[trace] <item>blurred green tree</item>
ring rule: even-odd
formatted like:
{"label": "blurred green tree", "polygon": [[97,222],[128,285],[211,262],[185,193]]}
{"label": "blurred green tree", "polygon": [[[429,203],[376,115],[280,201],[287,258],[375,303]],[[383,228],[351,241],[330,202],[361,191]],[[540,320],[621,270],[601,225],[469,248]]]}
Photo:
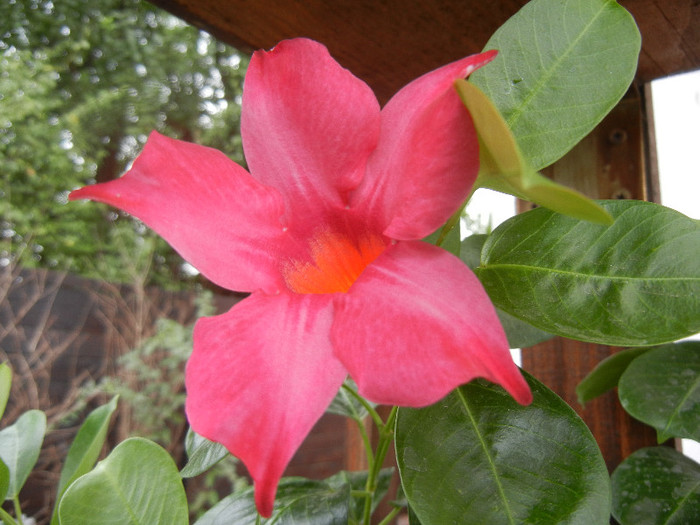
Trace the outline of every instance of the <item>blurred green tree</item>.
{"label": "blurred green tree", "polygon": [[203,143],[222,150],[239,163],[243,161],[239,131],[240,103],[247,57],[142,0],[12,0],[0,2],[0,167],[3,183],[0,193],[0,263],[56,268],[115,281],[130,281],[134,268],[124,264],[125,256],[136,265],[150,264],[149,282],[175,288],[187,278],[187,267],[171,249],[136,220],[101,205],[67,202],[67,192],[87,183],[110,180],[120,175],[140,150],[152,128],[173,137]]}

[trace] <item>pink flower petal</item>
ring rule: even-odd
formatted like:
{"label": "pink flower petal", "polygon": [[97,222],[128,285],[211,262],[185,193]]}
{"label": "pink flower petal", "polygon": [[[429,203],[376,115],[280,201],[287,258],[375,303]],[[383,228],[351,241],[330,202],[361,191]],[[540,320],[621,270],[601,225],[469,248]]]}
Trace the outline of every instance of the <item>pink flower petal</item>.
{"label": "pink flower petal", "polygon": [[86,198],[107,203],[136,216],[163,237],[189,262],[215,283],[228,289],[240,291],[252,291],[259,289],[274,291],[283,286],[275,251],[284,232],[280,220],[283,213],[282,198],[275,190],[264,186],[251,177],[246,171],[217,150],[168,138],[153,132],[140,156],[136,159],[130,171],[119,179],[79,189],[70,194],[70,200]]}
{"label": "pink flower petal", "polygon": [[477,138],[469,113],[461,102],[453,85],[456,79],[463,78],[492,59],[496,52],[487,52],[460,60],[433,71],[411,82],[396,94],[382,110],[381,134],[377,148],[370,158],[365,179],[353,196],[352,206],[367,207],[368,213],[381,215],[379,222],[385,225],[384,234],[394,239],[407,240],[421,239],[434,231],[448,219],[466,199],[474,183],[479,167]]}
{"label": "pink flower petal", "polygon": [[358,385],[360,393],[375,402],[394,405],[423,406],[436,402],[456,387],[476,377],[482,377],[500,384],[520,403],[527,404],[532,400],[529,387],[511,357],[505,335],[491,303],[477,278],[460,260],[443,250],[419,241],[406,241],[389,248],[368,267],[348,292],[336,298],[336,313],[331,334],[335,352]]}
{"label": "pink flower petal", "polygon": [[263,517],[271,514],[278,482],[286,466],[303,440],[330,403],[346,376],[346,371],[331,352],[329,334],[332,318],[332,295],[296,295],[282,294],[271,296],[258,293],[250,296],[223,315],[200,319],[194,328],[194,350],[186,369],[186,412],[192,428],[204,437],[222,444],[234,455],[244,462],[255,482],[256,505]]}
{"label": "pink flower petal", "polygon": [[344,206],[345,193],[358,185],[364,173],[366,159],[376,145],[379,129],[379,105],[371,89],[362,81],[340,66],[329,54],[324,45],[302,38],[281,42],[269,52],[257,51],[253,56],[246,74],[243,100],[241,130],[246,159],[252,174],[264,183],[279,189],[287,198],[287,205],[298,211],[287,210],[289,219],[299,219],[309,214],[323,212],[324,207]]}

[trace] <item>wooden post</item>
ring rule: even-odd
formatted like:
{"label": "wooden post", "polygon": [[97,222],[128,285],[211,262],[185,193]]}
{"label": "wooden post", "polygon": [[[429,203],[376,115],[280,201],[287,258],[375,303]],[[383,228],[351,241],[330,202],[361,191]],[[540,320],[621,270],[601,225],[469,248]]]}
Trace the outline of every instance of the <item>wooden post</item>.
{"label": "wooden post", "polygon": [[[542,172],[556,181],[578,190],[590,197],[601,199],[631,199],[649,200],[645,163],[645,145],[642,96],[633,88],[594,131],[558,162]],[[642,447],[656,445],[656,431],[631,418],[622,408],[618,400],[616,391],[612,391],[588,403],[584,408],[578,403],[575,391],[577,385],[597,363],[620,349],[558,337],[522,351],[523,368],[531,373],[559,395],[579,413],[592,431],[602,451],[610,472],[630,453]],[[518,202],[518,210],[524,211],[533,207],[530,203]]]}

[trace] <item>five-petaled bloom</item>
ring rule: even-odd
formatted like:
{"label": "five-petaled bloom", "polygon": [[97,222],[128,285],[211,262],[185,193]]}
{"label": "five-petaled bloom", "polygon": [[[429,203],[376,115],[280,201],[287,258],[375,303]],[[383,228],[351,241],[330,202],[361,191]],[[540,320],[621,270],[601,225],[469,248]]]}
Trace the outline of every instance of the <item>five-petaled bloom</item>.
{"label": "five-petaled bloom", "polygon": [[194,332],[194,350],[186,368],[187,415],[193,429],[210,440],[220,442],[245,463],[255,482],[256,504],[263,517],[271,514],[278,482],[288,462],[335,395],[349,372],[364,397],[379,403],[418,407],[435,403],[454,388],[478,376],[501,384],[520,404],[532,401],[528,385],[511,359],[506,339],[490,300],[472,272],[454,255],[420,240],[438,228],[456,211],[470,192],[478,170],[478,143],[471,119],[452,85],[492,59],[495,51],[467,57],[422,76],[399,91],[381,110],[371,88],[333,60],[323,45],[307,39],[293,39],[253,55],[245,78],[241,131],[249,173],[216,150],[152,134],[130,171],[120,179],[74,191],[70,199],[86,198],[109,203],[145,221],[209,279],[227,289],[252,293],[223,315],[198,320]]}

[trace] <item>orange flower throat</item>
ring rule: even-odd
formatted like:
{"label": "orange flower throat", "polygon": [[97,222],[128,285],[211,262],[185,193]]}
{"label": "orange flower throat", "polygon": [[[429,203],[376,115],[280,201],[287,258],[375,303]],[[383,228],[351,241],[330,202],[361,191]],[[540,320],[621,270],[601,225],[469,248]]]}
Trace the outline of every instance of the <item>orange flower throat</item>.
{"label": "orange flower throat", "polygon": [[292,260],[283,267],[283,275],[287,285],[294,292],[304,294],[322,294],[340,292],[347,292],[352,285],[368,265],[374,261],[384,250],[386,246],[382,239],[374,234],[361,237],[355,242],[343,235],[327,231],[323,231],[312,239],[310,246],[311,262]]}

